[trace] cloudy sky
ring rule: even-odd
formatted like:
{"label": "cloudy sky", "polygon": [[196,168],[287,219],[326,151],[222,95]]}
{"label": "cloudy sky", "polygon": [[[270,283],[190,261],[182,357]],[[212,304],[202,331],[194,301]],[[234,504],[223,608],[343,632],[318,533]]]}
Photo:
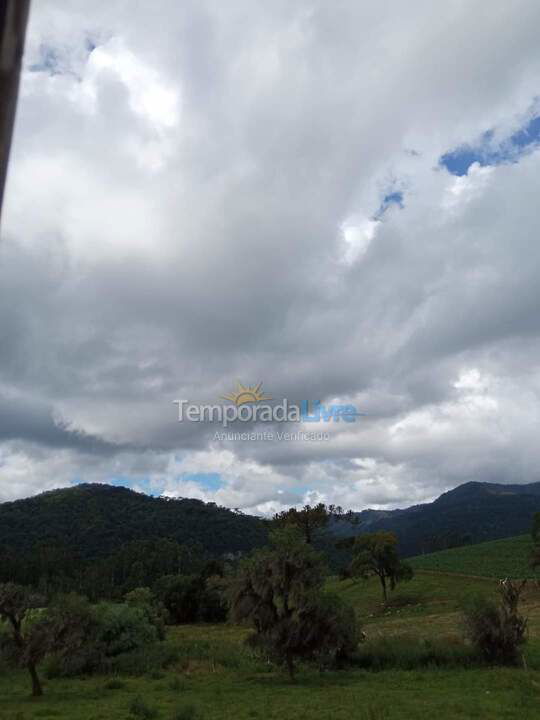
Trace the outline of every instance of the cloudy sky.
{"label": "cloudy sky", "polygon": [[[410,506],[468,480],[527,483],[540,480],[540,42],[540,4],[534,0],[451,1],[373,2],[313,0],[160,0],[156,3],[115,0],[40,0],[33,2],[0,242],[0,502],[79,482],[111,482],[158,494],[198,497],[259,514],[317,498],[356,508]],[[216,441],[214,425],[178,421],[174,399],[214,404],[239,381],[262,386],[276,400],[354,403],[363,414],[355,423],[295,424],[261,430],[325,430],[329,440]]]}

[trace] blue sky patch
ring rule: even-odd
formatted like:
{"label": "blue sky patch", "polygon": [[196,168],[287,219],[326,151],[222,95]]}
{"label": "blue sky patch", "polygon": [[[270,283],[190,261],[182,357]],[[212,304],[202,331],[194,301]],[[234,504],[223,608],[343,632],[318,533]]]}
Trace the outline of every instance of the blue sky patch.
{"label": "blue sky patch", "polygon": [[222,481],[220,473],[194,473],[183,476],[183,481],[190,481],[196,483],[205,489],[210,490],[219,490],[222,486]]}
{"label": "blue sky patch", "polygon": [[400,191],[393,191],[388,193],[384,196],[380,206],[374,216],[373,220],[379,220],[382,216],[388,209],[392,205],[397,205],[401,210],[404,206],[403,199],[403,193]]}
{"label": "blue sky patch", "polygon": [[494,130],[484,132],[477,145],[464,145],[441,156],[440,165],[444,166],[450,173],[459,176],[466,175],[471,165],[476,162],[483,166],[496,165],[518,161],[523,154],[540,143],[540,115],[535,115],[520,129],[498,144],[494,144]]}

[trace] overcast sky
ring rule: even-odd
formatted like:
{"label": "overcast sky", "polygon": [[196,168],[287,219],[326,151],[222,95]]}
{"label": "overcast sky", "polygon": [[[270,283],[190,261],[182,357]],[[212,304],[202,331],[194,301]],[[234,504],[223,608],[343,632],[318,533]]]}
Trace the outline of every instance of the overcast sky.
{"label": "overcast sky", "polygon": [[[318,499],[354,508],[408,506],[469,480],[524,483],[540,480],[540,42],[540,4],[535,0],[364,2],[340,0],[204,1],[40,0],[33,2],[0,242],[0,502],[79,482],[111,482],[158,494],[196,497],[259,514]],[[355,422],[263,427],[274,430],[324,429],[330,440],[216,441],[214,425],[178,422],[174,399],[214,404],[239,381],[262,388],[276,400],[352,403],[364,414]]]}

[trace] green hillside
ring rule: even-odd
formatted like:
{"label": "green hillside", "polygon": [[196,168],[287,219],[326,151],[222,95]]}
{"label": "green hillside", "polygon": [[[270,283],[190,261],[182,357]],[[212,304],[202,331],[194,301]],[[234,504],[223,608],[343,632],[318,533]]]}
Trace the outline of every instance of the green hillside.
{"label": "green hillside", "polygon": [[429,554],[420,555],[409,560],[410,564],[416,569],[421,570],[499,578],[510,577],[523,578],[527,577],[536,578],[540,577],[540,572],[533,571],[529,564],[529,560],[533,545],[530,535],[522,535],[514,537],[445,550]]}
{"label": "green hillside", "polygon": [[99,484],[82,484],[73,487],[47,492],[34,497],[0,504],[0,545],[12,549],[15,553],[28,552],[47,546],[66,548],[80,558],[91,561],[108,556],[124,543],[167,537],[180,543],[199,543],[208,552],[217,554],[250,550],[266,542],[266,528],[259,518],[237,513],[215,504],[184,498],[177,499],[152,497],[126,488]]}

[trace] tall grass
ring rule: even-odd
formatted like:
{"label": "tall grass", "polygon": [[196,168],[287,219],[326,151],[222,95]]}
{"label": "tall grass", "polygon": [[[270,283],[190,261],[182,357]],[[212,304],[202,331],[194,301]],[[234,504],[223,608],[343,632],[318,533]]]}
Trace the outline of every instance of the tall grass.
{"label": "tall grass", "polygon": [[366,641],[359,649],[355,655],[353,662],[355,666],[375,671],[379,671],[391,669],[410,670],[426,668],[448,668],[469,667],[482,664],[482,659],[479,653],[459,638],[454,636],[438,639],[420,639],[414,636],[405,635],[388,638],[378,638]]}

